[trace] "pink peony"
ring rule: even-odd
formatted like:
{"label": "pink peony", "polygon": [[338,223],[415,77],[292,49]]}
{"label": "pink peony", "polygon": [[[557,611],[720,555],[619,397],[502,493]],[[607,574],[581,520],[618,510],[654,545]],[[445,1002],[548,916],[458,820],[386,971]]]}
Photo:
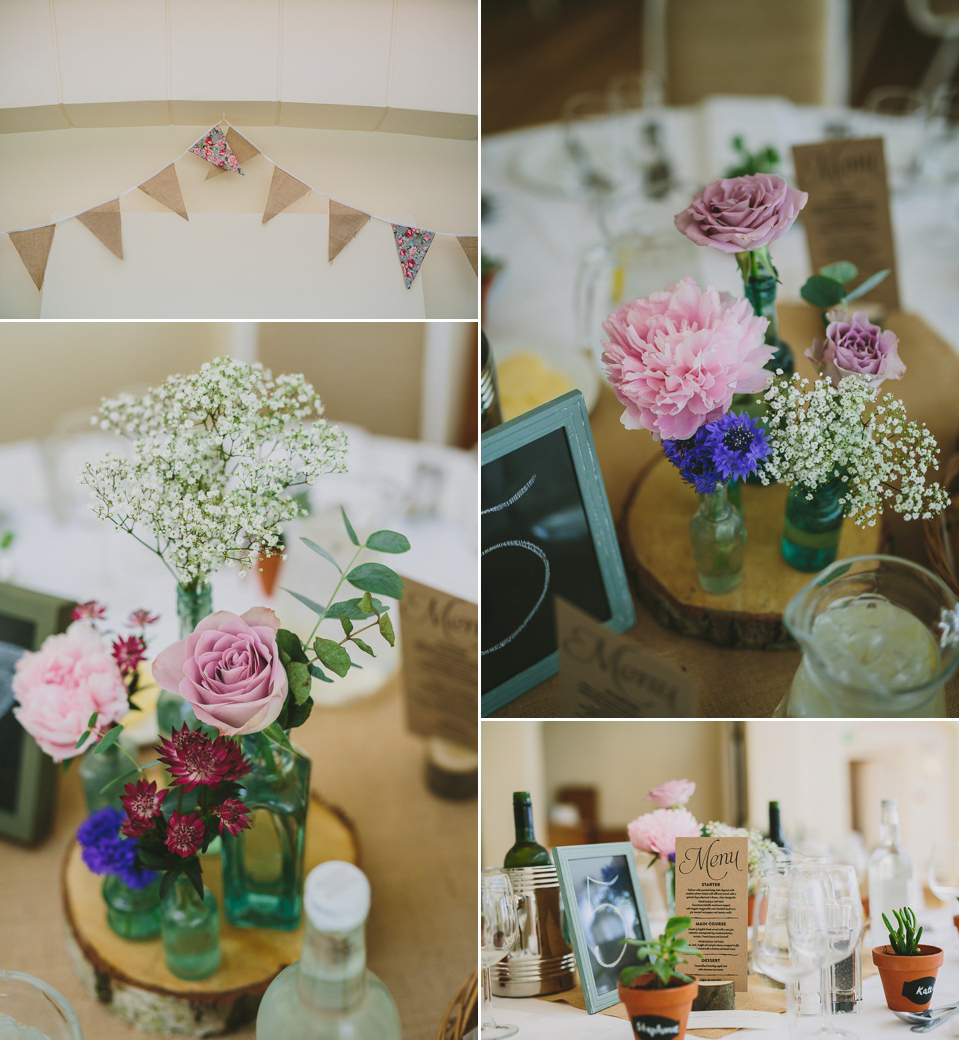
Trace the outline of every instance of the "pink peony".
{"label": "pink peony", "polygon": [[829,311],[827,315],[826,341],[814,340],[813,346],[804,353],[821,369],[821,373],[835,386],[845,375],[858,374],[867,378],[874,389],[886,379],[900,379],[907,370],[898,355],[898,337],[890,330],[884,330],[870,322],[864,312],[856,312],[851,316],[841,311]]}
{"label": "pink peony", "polygon": [[15,717],[42,749],[57,762],[79,754],[98,739],[96,732],[77,750],[76,743],[87,728],[87,723],[94,712],[99,713],[97,728],[104,729],[120,721],[129,711],[127,690],[110,650],[93,627],[84,621],[77,621],[70,625],[65,633],[49,636],[37,653],[24,653],[16,663],[12,686],[19,707],[14,708]]}
{"label": "pink peony", "polygon": [[221,610],[201,620],[191,635],[163,650],[153,664],[153,676],[163,688],[180,693],[190,704],[198,720],[216,727],[222,734],[235,735],[257,732],[270,725],[280,715],[288,690],[287,675],[279,656],[276,638],[280,623],[273,610],[255,606],[240,616]]}
{"label": "pink peony", "polygon": [[694,199],[690,206],[674,218],[675,226],[697,245],[711,246],[728,253],[754,250],[769,245],[789,229],[808,199],[808,194],[793,188],[780,176],[766,174],[754,175],[720,180],[707,185]]}
{"label": "pink peony", "polygon": [[657,806],[663,808],[676,808],[686,804],[694,792],[696,787],[695,782],[685,779],[665,782],[649,792],[647,797]]}
{"label": "pink peony", "polygon": [[639,817],[627,825],[628,838],[638,851],[650,853],[664,860],[675,853],[675,844],[677,836],[690,837],[699,836],[701,830],[700,825],[689,811],[683,808],[675,809],[660,808]]}
{"label": "pink peony", "polygon": [[753,393],[765,390],[773,376],[762,368],[775,349],[763,342],[768,319],[754,315],[747,300],[719,293],[712,285],[703,292],[688,276],[672,286],[620,306],[602,326],[611,339],[604,342],[603,360],[607,377],[625,410],[621,421],[627,429],[645,428],[665,439],[687,439],[702,425],[720,418],[730,407],[734,393]]}

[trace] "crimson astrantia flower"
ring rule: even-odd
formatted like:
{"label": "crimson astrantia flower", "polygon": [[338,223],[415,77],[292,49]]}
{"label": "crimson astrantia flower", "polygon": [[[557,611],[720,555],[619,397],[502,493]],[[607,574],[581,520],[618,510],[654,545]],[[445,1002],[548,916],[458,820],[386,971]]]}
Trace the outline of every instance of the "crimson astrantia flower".
{"label": "crimson astrantia flower", "polygon": [[156,782],[149,782],[144,778],[140,778],[134,783],[127,784],[120,799],[127,816],[123,824],[123,832],[131,837],[139,837],[149,829],[153,820],[161,814],[162,804],[168,793],[166,789],[158,791]]}
{"label": "crimson astrantia flower", "polygon": [[198,852],[202,844],[204,832],[204,825],[201,817],[194,813],[182,814],[174,810],[168,822],[165,844],[170,851],[185,858],[192,856]]}
{"label": "crimson astrantia flower", "polygon": [[106,616],[106,607],[100,605],[95,601],[88,601],[75,607],[71,614],[71,620],[75,621],[80,620],[103,620]]}
{"label": "crimson astrantia flower", "polygon": [[214,787],[221,783],[235,781],[250,771],[250,766],[245,760],[238,745],[221,736],[212,741],[199,730],[191,730],[185,723],[181,729],[172,731],[170,739],[161,738],[159,760],[169,767],[172,784],[190,790],[198,786]]}
{"label": "crimson astrantia flower", "polygon": [[220,805],[213,808],[213,813],[220,817],[219,830],[221,834],[226,831],[235,836],[242,830],[250,827],[250,811],[244,803],[237,799],[227,798]]}
{"label": "crimson astrantia flower", "polygon": [[112,645],[112,653],[121,673],[124,677],[134,672],[141,661],[145,658],[146,644],[140,636],[131,636],[126,638],[118,637]]}
{"label": "crimson astrantia flower", "polygon": [[159,615],[151,615],[149,610],[143,609],[132,612],[128,619],[127,624],[130,627],[144,627],[159,621]]}

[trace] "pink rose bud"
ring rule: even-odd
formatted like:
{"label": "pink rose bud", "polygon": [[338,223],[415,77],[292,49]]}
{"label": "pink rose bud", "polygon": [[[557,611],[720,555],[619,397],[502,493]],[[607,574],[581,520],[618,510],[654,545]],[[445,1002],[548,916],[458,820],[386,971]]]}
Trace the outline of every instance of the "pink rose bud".
{"label": "pink rose bud", "polygon": [[647,798],[660,808],[673,808],[685,805],[695,791],[696,783],[685,779],[665,782],[649,792]]}

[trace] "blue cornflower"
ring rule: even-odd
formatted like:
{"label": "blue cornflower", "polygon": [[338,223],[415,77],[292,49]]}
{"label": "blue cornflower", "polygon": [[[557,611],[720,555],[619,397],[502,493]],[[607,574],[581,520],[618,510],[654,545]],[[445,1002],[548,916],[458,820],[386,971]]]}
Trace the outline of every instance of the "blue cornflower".
{"label": "blue cornflower", "polygon": [[696,491],[703,494],[711,494],[723,480],[715,465],[705,440],[703,427],[691,438],[683,440],[664,440],[662,444],[665,455],[679,470],[684,481],[693,486]]}
{"label": "blue cornflower", "polygon": [[764,428],[757,420],[747,415],[727,413],[722,418],[703,427],[698,433],[703,432],[704,447],[710,454],[714,465],[721,475],[723,480],[744,479],[756,471],[759,465],[768,454],[770,449]]}
{"label": "blue cornflower", "polygon": [[95,811],[78,828],[77,839],[82,848],[81,858],[91,871],[98,874],[115,874],[132,888],[142,888],[154,881],[155,873],[138,869],[135,864],[136,842],[122,837],[120,833],[120,825],[124,816],[119,810],[108,806]]}

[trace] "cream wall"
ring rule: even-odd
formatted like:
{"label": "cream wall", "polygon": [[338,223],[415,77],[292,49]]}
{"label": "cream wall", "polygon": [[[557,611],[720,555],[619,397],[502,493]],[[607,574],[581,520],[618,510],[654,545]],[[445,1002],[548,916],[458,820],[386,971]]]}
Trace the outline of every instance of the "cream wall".
{"label": "cream wall", "polygon": [[103,396],[110,396],[125,388],[150,386],[174,372],[196,370],[203,362],[228,351],[229,326],[211,323],[73,323],[1,322],[0,327],[0,442],[50,435],[58,418],[69,412],[85,408],[96,408]]}
{"label": "cream wall", "polygon": [[[437,236],[410,291],[405,288],[388,224],[372,221],[330,266],[326,260],[327,197],[312,192],[262,227],[260,220],[274,167],[262,155],[246,163],[244,176],[226,173],[206,181],[207,163],[188,155],[175,164],[187,212],[196,215],[192,227],[135,187],[185,151],[210,123],[192,125],[77,129],[0,134],[0,230],[31,227],[90,208],[135,188],[120,199],[120,210],[131,215],[125,259],[120,261],[75,220],[55,233],[46,275],[53,294],[45,312],[58,316],[110,316],[243,318],[405,316],[435,318],[475,318],[477,311],[478,280],[456,239]],[[438,231],[477,234],[477,142],[398,134],[267,126],[243,127],[264,154],[323,193],[367,212]],[[0,317],[40,317],[41,297],[8,237],[0,234]],[[233,244],[184,284],[183,270],[197,250],[190,237],[210,227],[203,249],[218,225],[208,214],[223,214],[223,233]],[[155,251],[150,248],[149,219],[162,225]],[[287,274],[277,278],[277,266],[286,264]],[[72,285],[84,295],[70,299]]]}
{"label": "cream wall", "polygon": [[530,791],[534,818],[534,830],[541,841],[545,841],[549,799],[544,758],[543,722],[536,720],[510,720],[506,721],[483,721],[481,739],[481,861],[483,866],[500,865],[515,839],[512,809],[512,797],[514,790]]}

